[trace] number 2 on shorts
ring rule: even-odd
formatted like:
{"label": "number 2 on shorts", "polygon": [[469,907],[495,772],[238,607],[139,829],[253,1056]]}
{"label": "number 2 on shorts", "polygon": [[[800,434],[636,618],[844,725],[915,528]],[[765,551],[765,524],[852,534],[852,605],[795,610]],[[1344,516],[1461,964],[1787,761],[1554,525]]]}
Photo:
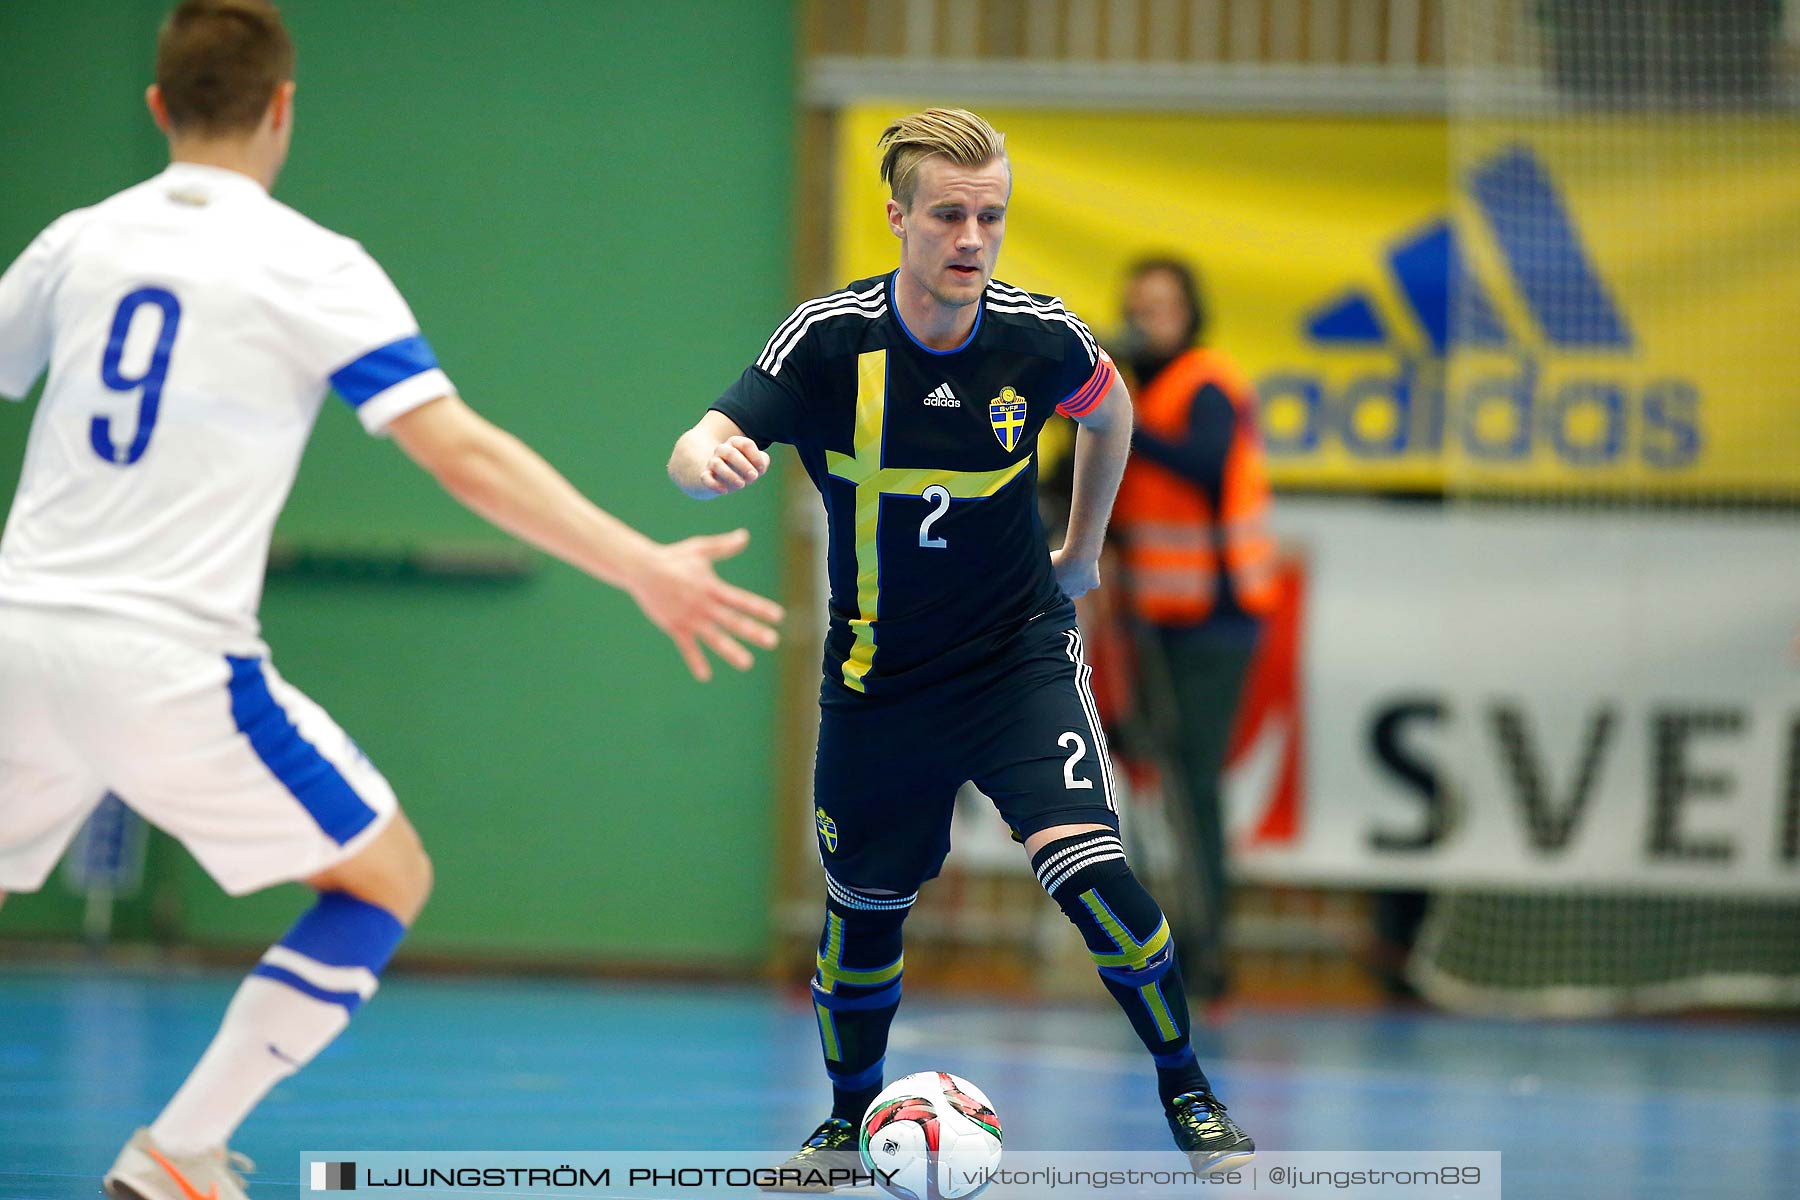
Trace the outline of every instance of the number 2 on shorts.
{"label": "number 2 on shorts", "polygon": [[1062,733],[1058,740],[1058,745],[1067,748],[1073,746],[1073,752],[1065,762],[1063,770],[1066,790],[1092,789],[1094,785],[1092,780],[1076,778],[1074,773],[1076,764],[1087,754],[1087,747],[1081,736],[1073,731]]}

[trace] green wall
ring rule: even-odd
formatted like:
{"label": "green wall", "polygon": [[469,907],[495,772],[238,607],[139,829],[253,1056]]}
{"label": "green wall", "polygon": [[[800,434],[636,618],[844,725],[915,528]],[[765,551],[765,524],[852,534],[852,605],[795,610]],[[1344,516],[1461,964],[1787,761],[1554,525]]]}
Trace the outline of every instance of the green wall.
{"label": "green wall", "polygon": [[[299,48],[296,140],[277,197],[365,244],[406,294],[451,377],[471,404],[536,447],[604,506],[662,539],[748,524],[754,545],[726,574],[767,593],[779,582],[776,489],[702,507],[675,494],[662,473],[670,443],[754,354],[787,307],[794,36],[789,0],[639,4],[597,0],[286,0],[282,7]],[[265,630],[283,674],[330,710],[387,773],[434,855],[439,886],[408,948],[443,953],[725,965],[755,962],[768,932],[774,664],[699,686],[629,600],[548,559],[523,583],[459,585],[273,577],[264,601]],[[12,131],[0,219],[0,256],[9,260],[49,219],[156,171],[163,149],[140,104],[161,4],[136,0],[1,4],[0,120]],[[367,438],[335,398],[325,408],[277,535],[326,547],[504,540],[447,499],[389,443]],[[265,943],[305,901],[297,888],[230,903],[182,853],[156,854],[161,928],[204,943]],[[43,896],[9,900],[0,932],[72,929],[74,908],[53,883]],[[0,414],[0,492],[11,497],[30,412],[8,404]],[[123,913],[128,931],[150,924],[144,901]]]}

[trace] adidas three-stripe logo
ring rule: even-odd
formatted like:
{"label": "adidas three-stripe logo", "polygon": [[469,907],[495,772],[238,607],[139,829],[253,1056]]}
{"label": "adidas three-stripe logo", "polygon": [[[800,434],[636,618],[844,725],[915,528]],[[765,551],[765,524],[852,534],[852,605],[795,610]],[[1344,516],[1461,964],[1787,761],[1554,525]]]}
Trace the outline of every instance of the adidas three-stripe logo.
{"label": "adidas three-stripe logo", "polygon": [[927,395],[923,402],[927,406],[932,406],[952,408],[961,408],[961,401],[954,393],[947,382],[940,384]]}
{"label": "adidas three-stripe logo", "polygon": [[1070,839],[1068,844],[1053,853],[1036,867],[1037,876],[1046,893],[1054,897],[1057,890],[1074,875],[1085,868],[1102,862],[1125,859],[1124,847],[1119,837],[1107,831],[1096,830]]}
{"label": "adidas three-stripe logo", "polygon": [[813,327],[837,317],[852,315],[868,320],[878,319],[888,311],[885,294],[885,281],[878,281],[859,293],[844,290],[811,300],[797,307],[771,337],[756,362],[756,366],[771,375],[779,376],[787,360]]}
{"label": "adidas three-stripe logo", "polygon": [[[1513,144],[1477,164],[1468,177],[1466,188],[1486,223],[1530,319],[1536,322],[1545,343],[1555,348],[1624,352],[1634,348],[1632,332],[1592,259],[1548,170],[1526,146]],[[1459,344],[1500,350],[1518,344],[1520,331],[1509,328],[1487,286],[1474,275],[1465,242],[1468,233],[1445,216],[1404,234],[1387,252],[1387,267],[1435,355],[1442,356]],[[1393,343],[1395,331],[1382,319],[1372,294],[1360,289],[1341,294],[1308,313],[1302,322],[1310,339],[1329,345],[1373,347]]]}

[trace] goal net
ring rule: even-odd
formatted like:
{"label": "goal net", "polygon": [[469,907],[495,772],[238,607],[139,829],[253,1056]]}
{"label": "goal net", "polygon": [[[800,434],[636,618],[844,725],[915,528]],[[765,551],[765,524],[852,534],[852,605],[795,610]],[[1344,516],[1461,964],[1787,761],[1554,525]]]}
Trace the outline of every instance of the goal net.
{"label": "goal net", "polygon": [[[1800,874],[1795,861],[1800,657],[1764,623],[1748,645],[1740,616],[1770,580],[1794,582],[1800,557],[1800,456],[1796,456],[1795,340],[1787,328],[1800,300],[1800,139],[1797,135],[1795,15],[1775,0],[1470,0],[1447,6],[1450,156],[1461,260],[1450,263],[1451,325],[1443,386],[1462,436],[1447,439],[1447,506],[1473,535],[1498,513],[1541,521],[1566,556],[1571,532],[1592,554],[1526,565],[1544,584],[1546,620],[1589,621],[1595,632],[1566,665],[1572,716],[1596,711],[1639,731],[1633,766],[1597,757],[1539,781],[1553,848],[1555,815],[1579,812],[1593,762],[1636,773],[1646,819],[1608,832],[1639,867],[1585,885],[1458,889],[1436,892],[1410,967],[1412,980],[1432,1002],[1472,1011],[1583,1015],[1701,1006],[1800,1005]],[[1790,566],[1758,579],[1765,563],[1729,551],[1749,533],[1789,550]],[[1713,882],[1664,886],[1685,864],[1712,869]],[[1770,793],[1736,806],[1746,788]],[[1752,823],[1722,814],[1765,813]],[[1692,555],[1672,574],[1668,557]]]}

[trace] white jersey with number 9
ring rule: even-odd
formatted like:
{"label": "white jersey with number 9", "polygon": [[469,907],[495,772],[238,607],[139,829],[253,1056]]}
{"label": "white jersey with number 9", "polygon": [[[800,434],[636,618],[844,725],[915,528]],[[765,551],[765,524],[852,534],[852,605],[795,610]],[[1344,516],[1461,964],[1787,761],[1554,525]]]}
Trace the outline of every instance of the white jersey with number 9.
{"label": "white jersey with number 9", "polygon": [[366,429],[377,434],[395,417],[451,390],[404,299],[360,244],[322,228],[269,196],[255,180],[220,168],[178,162],[152,179],[54,222],[0,278],[0,395],[22,398],[47,366],[48,377],[30,434],[21,480],[0,547],[0,605],[109,614],[143,622],[220,652],[255,653],[261,649],[256,614],[271,533],[328,386],[353,406]]}

